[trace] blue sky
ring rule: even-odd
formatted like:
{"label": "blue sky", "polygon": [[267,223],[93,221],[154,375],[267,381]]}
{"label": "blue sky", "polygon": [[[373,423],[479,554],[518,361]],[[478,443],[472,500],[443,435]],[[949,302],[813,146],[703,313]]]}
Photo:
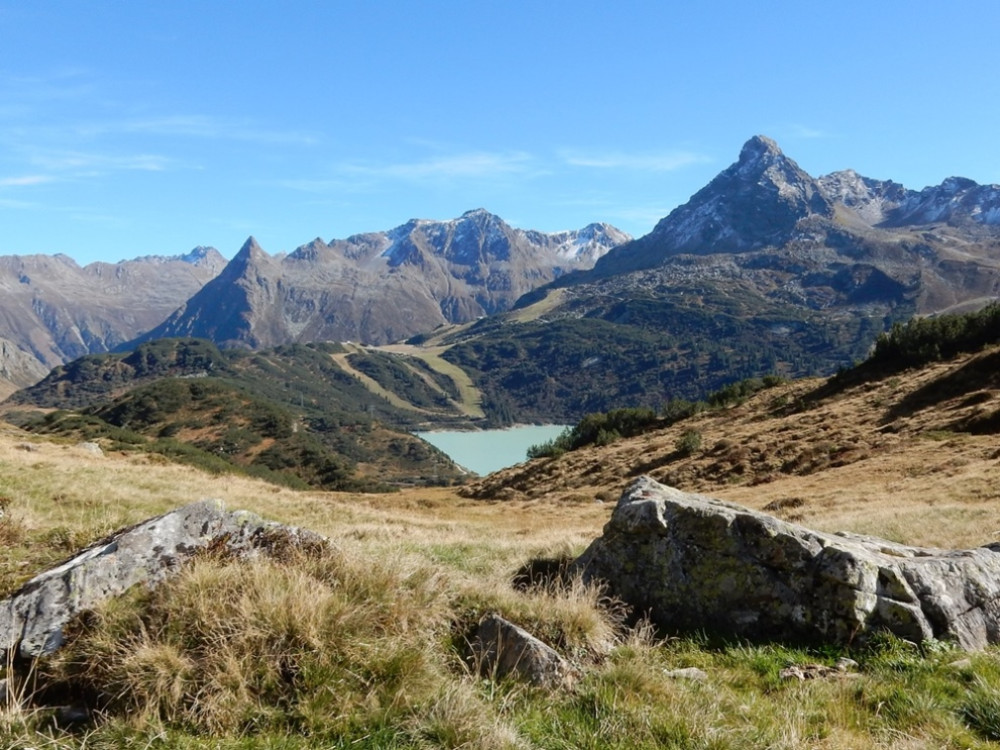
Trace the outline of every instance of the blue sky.
{"label": "blue sky", "polygon": [[289,251],[319,235],[325,240],[390,228],[413,218],[447,219],[481,206],[519,227],[555,231],[605,220],[639,237],[737,158],[742,142],[756,133],[769,135],[810,174],[846,169],[920,189],[956,174],[984,183],[1000,183],[1000,83],[996,55],[1000,5],[992,1],[772,2],[434,2],[282,2],[109,2],[0,0],[0,255],[63,252],[82,262],[185,253],[196,245],[212,245],[230,257],[250,234],[270,253]]}

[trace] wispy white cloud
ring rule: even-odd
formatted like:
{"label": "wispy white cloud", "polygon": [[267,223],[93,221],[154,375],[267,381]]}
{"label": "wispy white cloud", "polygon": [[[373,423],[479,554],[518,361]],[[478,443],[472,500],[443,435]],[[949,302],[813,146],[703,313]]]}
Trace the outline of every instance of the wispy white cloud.
{"label": "wispy white cloud", "polygon": [[383,164],[345,164],[338,171],[363,177],[397,179],[409,181],[420,181],[442,179],[487,178],[505,175],[526,174],[538,171],[534,158],[528,153],[521,151],[501,152],[472,151],[414,161]]}
{"label": "wispy white cloud", "polygon": [[622,220],[630,223],[652,227],[671,212],[674,207],[646,205],[648,206],[622,206],[609,209],[608,214],[612,219]]}
{"label": "wispy white cloud", "polygon": [[809,127],[796,122],[786,126],[788,137],[802,139],[819,139],[832,137],[832,134],[825,130]]}
{"label": "wispy white cloud", "polygon": [[691,165],[711,161],[707,156],[690,151],[639,152],[633,153],[619,151],[589,152],[567,149],[562,149],[558,155],[568,165],[589,168],[660,172],[674,171]]}
{"label": "wispy white cloud", "polygon": [[32,202],[10,199],[0,198],[0,208],[25,209],[34,209],[39,208],[39,204]]}
{"label": "wispy white cloud", "polygon": [[281,188],[308,193],[328,193],[334,191],[355,191],[363,187],[356,181],[345,179],[324,179],[293,178],[289,179],[279,179],[270,184]]}
{"label": "wispy white cloud", "polygon": [[78,151],[49,151],[30,154],[29,161],[35,166],[52,173],[61,173],[70,176],[82,176],[111,171],[164,171],[173,163],[169,158],[159,154],[118,154]]}
{"label": "wispy white cloud", "polygon": [[262,128],[251,122],[234,120],[203,115],[170,115],[149,118],[131,119],[92,125],[95,131],[108,133],[113,132],[136,133],[163,136],[237,140],[259,143],[295,145],[315,145],[320,139],[316,134],[293,130],[273,130]]}
{"label": "wispy white cloud", "polygon": [[50,182],[54,179],[48,175],[24,175],[24,176],[0,178],[0,187],[12,187],[31,186]]}

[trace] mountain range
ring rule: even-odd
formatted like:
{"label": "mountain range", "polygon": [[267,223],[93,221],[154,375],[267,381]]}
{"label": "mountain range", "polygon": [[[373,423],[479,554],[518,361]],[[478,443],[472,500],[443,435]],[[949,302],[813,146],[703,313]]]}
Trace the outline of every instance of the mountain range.
{"label": "mountain range", "polygon": [[191,296],[225,267],[227,261],[213,248],[199,247],[186,254],[172,257],[148,256],[113,264],[98,262],[82,267],[66,255],[3,256],[0,260],[0,377],[20,387],[35,382],[53,367],[91,353],[109,351],[149,330],[176,309],[178,302]]}
{"label": "mountain range", "polygon": [[983,186],[957,177],[918,192],[892,182],[867,179],[849,170],[813,179],[768,138],[756,135],[744,145],[738,160],[656,225],[650,234],[612,249],[588,271],[567,275],[522,297],[514,311],[477,324],[453,339],[444,357],[463,368],[501,410],[523,421],[575,420],[587,413],[631,406],[662,407],[669,399],[698,399],[732,381],[772,373],[788,377],[828,374],[866,357],[877,336],[895,322],[922,315],[979,307],[1000,295],[1000,185]]}
{"label": "mountain range", "polygon": [[631,237],[606,224],[592,224],[580,230],[552,233],[516,229],[481,208],[445,222],[414,219],[392,230],[363,234],[327,243],[317,239],[286,255],[269,256],[251,237],[229,263],[214,249],[200,247],[183,256],[149,256],[115,264],[94,263],[82,268],[66,255],[0,256],[0,378],[19,388],[39,380],[50,368],[87,354],[134,347],[139,342],[167,336],[197,335],[225,345],[257,348],[298,341],[351,340],[377,344],[411,336],[443,324],[464,322],[509,308],[519,296],[570,271],[589,268],[607,250]]}
{"label": "mountain range", "polygon": [[745,144],[737,161],[659,223],[650,234],[619,247],[598,262],[589,279],[599,279],[649,269],[699,269],[702,277],[721,272],[762,283],[768,276],[775,289],[763,290],[771,298],[784,298],[815,309],[896,300],[912,303],[917,313],[928,314],[974,299],[996,297],[1000,288],[1000,187],[955,177],[918,192],[893,182],[868,179],[850,169],[813,179],[766,137],[756,135]]}
{"label": "mountain range", "polygon": [[410,338],[433,346],[433,355],[463,372],[482,396],[485,415],[494,421],[574,419],[585,413],[625,405],[661,405],[670,398],[697,398],[731,380],[771,372],[791,376],[828,373],[865,357],[875,337],[896,320],[980,305],[1000,295],[1000,187],[956,177],[919,191],[847,170],[816,178],[809,175],[765,136],[754,136],[742,148],[738,160],[640,238],[634,239],[603,223],[556,235],[517,229],[481,208],[449,221],[412,220],[394,229],[325,242],[317,239],[286,255],[268,255],[252,237],[226,265],[215,250],[200,248],[187,255],[79,267],[63,255],[0,258],[0,282],[8,291],[0,305],[0,364],[3,376],[20,386],[35,381],[45,369],[85,353],[129,348],[162,337],[203,337],[223,346],[257,349],[308,341],[352,341],[375,346]]}
{"label": "mountain range", "polygon": [[281,258],[267,255],[251,237],[223,272],[142,339],[185,336],[208,338],[224,346],[269,347],[286,343],[331,340],[385,345],[446,324],[463,323],[508,309],[524,294],[571,271],[589,268],[609,249],[631,238],[607,224],[592,224],[581,230],[553,234],[515,229],[491,213],[479,208],[448,222],[413,220],[390,231],[358,235],[326,244],[318,239]]}

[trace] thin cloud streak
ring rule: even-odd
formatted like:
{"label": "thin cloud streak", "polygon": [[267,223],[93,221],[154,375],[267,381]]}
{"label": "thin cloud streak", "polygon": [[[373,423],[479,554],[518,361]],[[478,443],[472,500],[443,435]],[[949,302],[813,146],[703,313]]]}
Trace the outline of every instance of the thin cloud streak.
{"label": "thin cloud streak", "polygon": [[588,153],[571,150],[564,150],[559,153],[560,158],[567,164],[572,166],[602,169],[616,169],[640,171],[661,172],[673,171],[692,165],[712,161],[708,157],[695,152],[683,151],[674,151],[655,153],[634,153],[616,152]]}
{"label": "thin cloud streak", "polygon": [[166,170],[172,163],[169,158],[161,155],[153,154],[115,155],[76,151],[37,153],[30,156],[29,161],[36,166],[49,171],[69,173],[75,176],[91,175],[95,172],[118,171],[148,171],[157,172]]}
{"label": "thin cloud streak", "polygon": [[52,176],[42,175],[25,175],[27,176],[0,178],[0,187],[12,187],[29,186],[47,183],[53,181]]}
{"label": "thin cloud streak", "polygon": [[273,131],[259,128],[248,122],[237,122],[201,115],[173,115],[153,118],[130,120],[94,126],[96,132],[115,132],[138,133],[166,136],[181,136],[212,139],[221,138],[268,144],[314,145],[319,142],[318,136],[309,133],[294,131]]}
{"label": "thin cloud streak", "polygon": [[441,179],[484,178],[518,174],[523,175],[533,172],[534,159],[529,153],[519,151],[502,153],[478,151],[403,163],[375,165],[348,164],[339,168],[342,172],[364,177],[396,179],[408,181],[420,181]]}
{"label": "thin cloud streak", "polygon": [[790,138],[809,139],[820,139],[832,137],[830,132],[819,129],[813,128],[796,123],[793,123],[788,126],[788,134]]}

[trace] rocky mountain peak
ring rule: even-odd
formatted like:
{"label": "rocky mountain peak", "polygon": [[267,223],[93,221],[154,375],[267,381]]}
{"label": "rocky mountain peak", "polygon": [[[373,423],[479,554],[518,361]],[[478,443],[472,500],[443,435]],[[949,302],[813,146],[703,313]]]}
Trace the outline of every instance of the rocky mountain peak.
{"label": "rocky mountain peak", "polygon": [[759,162],[763,160],[773,160],[783,156],[782,152],[775,141],[763,135],[755,135],[748,140],[743,146],[740,153],[738,164],[744,165]]}
{"label": "rocky mountain peak", "polygon": [[650,235],[611,251],[596,264],[595,271],[603,275],[659,266],[668,257],[679,254],[739,253],[783,244],[792,237],[799,222],[815,215],[832,217],[833,208],[816,181],[784,154],[772,139],[758,135],[745,143],[736,162],[716,176],[709,184],[659,222]]}
{"label": "rocky mountain peak", "polygon": [[255,259],[266,254],[253,236],[249,236],[234,257],[234,261],[238,258],[245,260]]}
{"label": "rocky mountain peak", "polygon": [[473,209],[466,211],[460,216],[460,219],[466,219],[496,220],[500,218],[485,209],[480,207],[480,208]]}
{"label": "rocky mountain peak", "polygon": [[979,187],[978,183],[968,178],[953,176],[944,180],[940,187],[942,191],[947,194],[953,195],[959,192]]}
{"label": "rocky mountain peak", "polygon": [[181,262],[188,263],[194,265],[205,262],[213,262],[222,257],[214,247],[198,245],[189,252],[178,257]]}

